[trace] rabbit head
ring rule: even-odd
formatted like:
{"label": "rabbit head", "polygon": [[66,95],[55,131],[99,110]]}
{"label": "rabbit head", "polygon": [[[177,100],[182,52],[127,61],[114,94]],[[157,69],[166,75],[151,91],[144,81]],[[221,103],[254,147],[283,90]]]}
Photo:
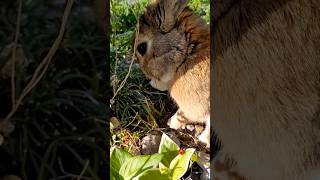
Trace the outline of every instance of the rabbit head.
{"label": "rabbit head", "polygon": [[187,0],[154,0],[146,8],[144,14],[139,19],[137,26],[137,33],[135,37],[135,55],[142,70],[145,74],[151,80],[150,84],[155,88],[161,90],[168,90],[168,89],[174,80],[177,70],[186,60],[194,46],[192,43],[192,38],[190,38],[190,34],[186,32],[186,23],[184,22],[185,16],[192,15],[193,13],[187,6]]}
{"label": "rabbit head", "polygon": [[[209,75],[210,59],[209,55],[210,49],[210,29],[208,24],[191,10],[187,6],[187,0],[153,0],[146,8],[143,15],[139,19],[137,26],[137,32],[135,38],[134,52],[141,69],[150,80],[150,84],[155,88],[161,90],[168,90],[170,95],[179,107],[179,111],[183,112],[186,119],[193,122],[206,123],[206,129],[202,141],[209,145],[209,134],[210,126],[208,122],[210,118],[209,95]],[[177,129],[181,124],[176,115],[170,120],[169,127]]]}

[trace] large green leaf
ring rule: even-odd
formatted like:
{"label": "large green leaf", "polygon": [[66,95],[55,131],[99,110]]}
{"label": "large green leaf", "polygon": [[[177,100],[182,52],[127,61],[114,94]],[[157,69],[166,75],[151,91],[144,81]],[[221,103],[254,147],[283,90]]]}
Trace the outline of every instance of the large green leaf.
{"label": "large green leaf", "polygon": [[160,162],[159,165],[159,169],[162,174],[166,174],[170,175],[171,173],[171,169],[170,169]]}
{"label": "large green leaf", "polygon": [[149,169],[143,172],[139,175],[136,177],[132,179],[134,180],[172,180],[172,178],[167,174],[162,174],[158,168],[152,168],[154,169]]}
{"label": "large green leaf", "polygon": [[154,154],[152,155],[141,155],[132,157],[126,160],[126,161],[121,167],[119,173],[125,180],[130,180],[134,177],[146,170],[149,169],[154,168],[158,165],[161,160],[163,156],[162,154]]}
{"label": "large green leaf", "polygon": [[171,162],[169,167],[172,171],[170,172],[172,173],[171,176],[173,179],[179,179],[185,174],[188,169],[189,163],[192,156],[195,151],[195,149],[193,148],[189,148],[185,150],[183,154],[180,154],[175,157]]}
{"label": "large green leaf", "polygon": [[168,167],[169,166],[171,161],[178,155],[179,147],[171,138],[164,133],[163,133],[159,147],[159,153],[164,155],[163,159],[162,160],[163,164]]}
{"label": "large green leaf", "polygon": [[132,155],[126,151],[124,150],[113,147],[110,152],[110,179],[113,180],[122,180],[123,178],[119,173],[121,167],[125,162],[128,158],[132,157]]}

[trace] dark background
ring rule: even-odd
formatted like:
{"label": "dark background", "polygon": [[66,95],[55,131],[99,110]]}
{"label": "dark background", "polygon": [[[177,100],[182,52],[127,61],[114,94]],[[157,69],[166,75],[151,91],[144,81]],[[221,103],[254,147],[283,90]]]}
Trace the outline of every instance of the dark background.
{"label": "dark background", "polygon": [[[80,176],[84,179],[107,179],[108,167],[107,161],[108,149],[107,132],[107,124],[109,84],[108,50],[107,27],[107,8],[108,1],[77,0],[73,5],[64,36],[43,77],[39,82],[24,99],[16,112],[9,120],[11,126],[1,127],[1,135],[4,139],[0,149],[0,176],[11,174],[19,175],[22,179],[76,179]],[[61,0],[22,0],[22,5],[19,36],[16,49],[15,90],[17,100],[25,87],[31,79],[36,69],[47,54],[58,34],[62,17],[67,1]],[[11,96],[12,92],[11,83],[11,67],[13,48],[17,25],[17,16],[19,12],[19,0],[2,0],[0,4],[0,124],[12,109]]]}

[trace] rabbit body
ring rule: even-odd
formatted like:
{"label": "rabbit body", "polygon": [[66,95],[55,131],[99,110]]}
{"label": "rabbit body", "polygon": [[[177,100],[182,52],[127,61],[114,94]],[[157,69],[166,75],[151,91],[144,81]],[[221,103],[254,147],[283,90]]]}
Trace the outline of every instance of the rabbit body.
{"label": "rabbit body", "polygon": [[[274,180],[315,180],[320,179],[320,29],[320,0],[237,0],[213,1],[213,5],[220,3],[224,10],[214,14],[212,28],[214,32],[211,36],[212,44],[212,61],[209,60],[210,42],[209,28],[200,18],[187,8],[185,0],[156,0],[147,7],[138,24],[139,33],[136,37],[136,55],[142,70],[151,81],[151,85],[162,90],[169,90],[170,94],[186,117],[192,121],[207,123],[204,139],[208,139],[208,125],[211,117],[213,123],[213,127],[222,147],[214,161],[214,170],[217,179]],[[210,63],[212,67],[211,90],[210,94]],[[171,126],[181,126],[180,122],[174,121]],[[212,113],[210,118],[210,96]]]}
{"label": "rabbit body", "polygon": [[[303,180],[320,179],[320,29],[320,0],[262,0],[252,1],[246,0],[240,1],[234,0],[231,6],[227,8],[215,17],[213,28],[214,34],[213,38],[212,87],[213,126],[222,144],[222,148],[215,161],[219,169],[225,161],[225,166],[231,168],[229,175],[237,175],[249,180]],[[233,179],[229,177],[220,179]]]}

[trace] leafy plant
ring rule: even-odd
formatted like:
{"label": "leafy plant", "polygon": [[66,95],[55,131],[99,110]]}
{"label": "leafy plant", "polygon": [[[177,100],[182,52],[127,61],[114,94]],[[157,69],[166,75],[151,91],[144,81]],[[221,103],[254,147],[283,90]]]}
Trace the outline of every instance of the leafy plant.
{"label": "leafy plant", "polygon": [[110,153],[110,160],[111,164],[110,171],[110,180],[126,180],[130,179],[137,180],[150,180],[151,177],[154,180],[163,180],[180,179],[187,171],[191,164],[190,161],[195,152],[195,148],[180,149],[178,145],[169,137],[165,134],[163,134],[160,144],[158,153],[150,155],[140,155],[134,156],[126,151],[124,150],[113,147]]}

